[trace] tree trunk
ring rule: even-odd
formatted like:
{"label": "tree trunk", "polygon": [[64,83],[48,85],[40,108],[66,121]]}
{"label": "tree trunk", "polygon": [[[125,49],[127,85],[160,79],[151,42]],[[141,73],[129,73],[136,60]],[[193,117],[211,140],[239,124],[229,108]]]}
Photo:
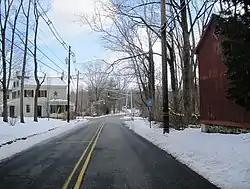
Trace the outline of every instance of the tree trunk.
{"label": "tree trunk", "polygon": [[2,114],[3,118],[3,122],[8,122],[8,111],[7,100],[7,96],[8,90],[6,86],[7,84],[7,77],[6,58],[5,49],[6,51],[5,40],[5,30],[6,29],[2,30],[2,56],[3,72],[3,78],[2,82],[3,88],[3,116]]}
{"label": "tree trunk", "polygon": [[39,16],[37,10],[37,4],[36,0],[35,0],[34,4],[34,8],[35,26],[34,43],[34,73],[36,84],[35,94],[34,99],[34,113],[33,117],[35,122],[38,122],[38,117],[37,113],[38,109],[38,96],[41,85],[44,81],[45,79],[45,75],[42,82],[40,83],[38,75],[38,70],[37,53],[37,38],[38,30],[39,20]]}
{"label": "tree trunk", "polygon": [[171,38],[172,43],[170,47],[170,44],[167,44],[168,50],[169,50],[170,58],[168,61],[170,70],[171,81],[171,85],[173,96],[173,111],[176,113],[178,113],[179,109],[178,111],[178,93],[177,78],[175,64],[175,57],[174,52],[173,48],[174,50],[174,45],[172,35],[174,34],[171,34],[171,36],[172,40]]}
{"label": "tree trunk", "polygon": [[15,37],[16,27],[18,18],[21,8],[23,4],[23,0],[21,0],[17,10],[16,10],[14,18],[13,25],[12,23],[13,26],[11,34],[11,42],[10,51],[9,66],[8,74],[7,89],[9,89],[10,80],[11,80],[12,71],[12,67],[13,57],[14,51]]}
{"label": "tree trunk", "polygon": [[[0,40],[2,45],[1,46],[1,52],[3,75],[2,83],[3,91],[3,116],[3,122],[8,122],[8,111],[7,98],[9,90],[9,81],[7,81],[7,70],[6,51],[6,40],[7,22],[9,22],[10,14],[11,10],[14,0],[10,0],[12,1],[4,1],[3,4],[1,2],[1,8],[0,15],[4,17],[4,18],[0,17],[1,40]],[[13,49],[13,48],[11,48],[11,55],[12,57]],[[13,34],[12,36],[12,40],[14,38]],[[10,62],[10,67],[11,65],[11,60]],[[2,10],[3,8],[4,6],[4,10]],[[4,13],[1,12],[3,11]]]}
{"label": "tree trunk", "polygon": [[28,43],[29,27],[29,19],[30,9],[31,1],[29,1],[28,6],[27,15],[25,15],[26,17],[26,33],[25,37],[24,52],[23,60],[22,71],[21,81],[20,90],[20,122],[23,123],[24,123],[24,114],[23,110],[24,102],[23,103],[24,99],[24,82],[25,74],[27,59],[27,53]]}
{"label": "tree trunk", "polygon": [[38,98],[39,88],[41,88],[37,86],[35,91],[34,102],[34,121],[37,122],[38,122],[37,108],[38,104]]}
{"label": "tree trunk", "polygon": [[116,112],[116,103],[114,101],[113,108],[113,114],[117,113]]}
{"label": "tree trunk", "polygon": [[156,104],[155,97],[155,76],[153,55],[153,52],[151,39],[149,39],[149,54],[148,58],[149,64],[149,77],[148,75],[149,79],[149,98],[152,99],[152,108],[151,115],[150,119],[153,120],[155,119],[155,113],[156,109],[155,102]]}
{"label": "tree trunk", "polygon": [[184,111],[184,120],[186,127],[189,123],[191,118],[191,94],[192,90],[191,83],[191,74],[190,55],[190,45],[188,28],[187,19],[187,13],[185,4],[185,0],[180,0],[181,16],[181,23],[183,38],[184,45],[183,50],[183,60],[184,64],[183,79],[183,91]]}

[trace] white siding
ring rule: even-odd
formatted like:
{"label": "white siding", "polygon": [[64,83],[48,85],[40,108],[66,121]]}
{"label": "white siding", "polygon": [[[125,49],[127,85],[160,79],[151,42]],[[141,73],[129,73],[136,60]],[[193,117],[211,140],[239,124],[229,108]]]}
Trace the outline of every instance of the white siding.
{"label": "white siding", "polygon": [[[50,78],[48,84],[48,86],[46,82],[41,86],[40,90],[46,90],[47,92],[47,97],[39,97],[38,99],[38,103],[42,108],[42,117],[47,117],[47,111],[51,111],[50,110],[48,106],[48,101],[52,99],[59,99],[66,100],[66,94],[67,86],[61,81],[57,78],[54,80]],[[23,108],[25,117],[32,117],[34,113],[34,97],[24,97],[24,106]],[[8,102],[8,112],[10,106],[15,106],[15,116],[19,116],[20,114],[20,98],[13,99],[11,98]],[[31,90],[35,91],[33,93],[35,97],[35,92],[36,86],[34,82],[35,81],[27,81],[25,87],[24,85],[24,90]],[[9,87],[12,88],[12,92],[16,92],[20,90],[20,82],[19,80],[19,85],[14,87],[14,83],[13,85]],[[26,112],[26,105],[30,105],[30,112]],[[2,103],[2,91],[0,91],[0,106]],[[55,84],[51,83],[51,82],[55,81]],[[10,93],[10,97],[12,97],[12,93]],[[57,94],[55,97],[55,93]],[[18,79],[14,80],[17,81],[17,80]]]}

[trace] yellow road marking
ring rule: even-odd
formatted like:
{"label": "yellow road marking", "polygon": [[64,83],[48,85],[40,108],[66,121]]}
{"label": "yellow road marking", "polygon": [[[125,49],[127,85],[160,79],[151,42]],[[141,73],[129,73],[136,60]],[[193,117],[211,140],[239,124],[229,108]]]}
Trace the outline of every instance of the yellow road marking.
{"label": "yellow road marking", "polygon": [[79,159],[76,164],[70,175],[64,184],[62,188],[63,189],[67,189],[70,182],[72,178],[80,164],[87,152],[94,139],[97,135],[98,133],[101,129],[104,124],[101,124],[100,127],[98,127],[97,131],[95,133],[88,144],[88,146],[87,146]]}
{"label": "yellow road marking", "polygon": [[79,189],[83,180],[84,176],[88,166],[93,152],[96,145],[101,132],[104,126],[104,124],[103,124],[99,131],[95,140],[87,157],[81,170],[77,179],[76,183],[74,187],[74,189]]}

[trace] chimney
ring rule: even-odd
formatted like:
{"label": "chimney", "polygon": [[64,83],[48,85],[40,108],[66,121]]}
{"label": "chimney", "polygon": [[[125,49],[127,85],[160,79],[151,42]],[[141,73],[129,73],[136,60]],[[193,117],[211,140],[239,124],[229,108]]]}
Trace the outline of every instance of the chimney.
{"label": "chimney", "polygon": [[21,75],[21,71],[16,71],[16,77],[19,79],[21,79],[22,73]]}

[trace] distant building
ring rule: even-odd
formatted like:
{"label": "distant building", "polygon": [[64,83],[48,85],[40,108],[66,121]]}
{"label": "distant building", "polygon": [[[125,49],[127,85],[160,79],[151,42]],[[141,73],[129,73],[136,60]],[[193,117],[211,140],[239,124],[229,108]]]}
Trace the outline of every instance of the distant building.
{"label": "distant building", "polygon": [[[38,117],[51,117],[58,118],[62,117],[65,111],[67,111],[67,99],[66,94],[67,86],[65,82],[59,77],[46,77],[40,89],[38,96]],[[23,108],[25,117],[32,117],[34,113],[34,98],[36,86],[35,77],[25,77],[24,82],[24,106]],[[16,116],[14,117],[20,116],[20,77],[16,76],[12,82],[11,91],[9,95],[8,106],[8,112],[9,116]],[[73,112],[73,105],[74,104],[70,103],[70,108]],[[41,82],[43,78],[40,78]],[[1,91],[0,94],[1,96]]]}
{"label": "distant building", "polygon": [[227,92],[228,86],[228,82],[226,74],[226,68],[222,60],[222,53],[220,45],[223,37],[219,35],[216,31],[217,15],[213,15],[210,20],[196,49],[196,53],[198,58],[199,72],[200,101],[200,121],[203,126],[205,130],[210,126],[212,127],[217,126],[240,127],[245,128],[250,128],[250,113],[243,108],[235,104],[231,101],[227,99],[228,94]]}

